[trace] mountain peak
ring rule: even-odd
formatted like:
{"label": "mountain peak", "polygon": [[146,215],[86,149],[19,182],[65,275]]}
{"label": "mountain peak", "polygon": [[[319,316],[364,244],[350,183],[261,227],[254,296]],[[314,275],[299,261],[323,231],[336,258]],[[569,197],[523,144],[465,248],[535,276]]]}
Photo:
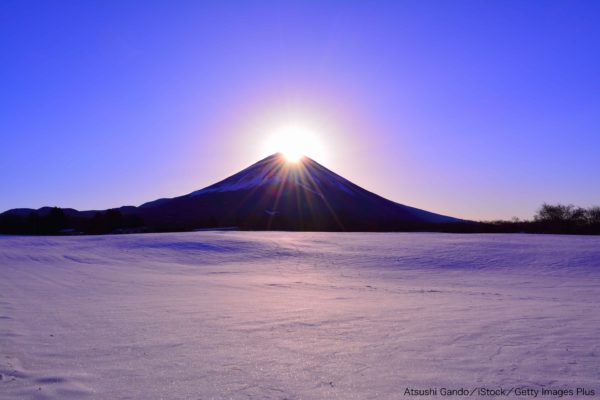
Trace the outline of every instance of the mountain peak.
{"label": "mountain peak", "polygon": [[144,218],[162,229],[176,229],[210,226],[227,226],[260,227],[264,229],[342,230],[395,230],[402,226],[446,222],[454,222],[460,220],[393,202],[366,190],[344,178],[306,156],[297,161],[288,161],[282,153],[274,153],[219,182],[186,195],[170,199],[162,199],[142,205]]}
{"label": "mountain peak", "polygon": [[188,196],[200,196],[208,193],[247,190],[262,186],[294,184],[319,195],[319,186],[326,175],[326,180],[337,185],[341,190],[348,191],[350,182],[322,166],[305,155],[297,161],[288,161],[282,153],[275,153],[255,163],[243,170],[223,180],[205,188],[188,194]]}

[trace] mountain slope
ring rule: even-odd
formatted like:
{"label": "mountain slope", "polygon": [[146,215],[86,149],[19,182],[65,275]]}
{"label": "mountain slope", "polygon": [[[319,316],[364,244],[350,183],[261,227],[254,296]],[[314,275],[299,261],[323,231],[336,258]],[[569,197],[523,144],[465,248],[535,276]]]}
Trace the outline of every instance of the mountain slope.
{"label": "mountain slope", "polygon": [[248,228],[273,229],[357,230],[391,230],[412,225],[451,222],[459,222],[460,220],[396,203],[368,191],[338,175],[311,159],[306,157],[296,163],[287,162],[281,154],[274,154],[219,182],[200,190],[173,199],[161,199],[140,205],[139,210],[148,225],[159,230],[174,230],[216,226],[239,226]]}

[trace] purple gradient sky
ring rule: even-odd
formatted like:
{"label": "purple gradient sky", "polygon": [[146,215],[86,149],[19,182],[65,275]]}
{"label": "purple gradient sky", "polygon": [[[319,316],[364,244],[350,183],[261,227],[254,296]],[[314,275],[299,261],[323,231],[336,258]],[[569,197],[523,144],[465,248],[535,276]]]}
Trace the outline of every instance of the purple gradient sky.
{"label": "purple gradient sky", "polygon": [[367,189],[398,202],[457,217],[480,219],[530,217],[542,202],[565,202],[587,206],[600,203],[600,1],[499,1],[287,2],[38,1],[0,1],[0,145],[0,209],[54,205],[84,209],[100,209],[184,194],[216,182],[264,157],[263,143],[277,122],[286,119],[315,126],[328,151],[319,162]]}

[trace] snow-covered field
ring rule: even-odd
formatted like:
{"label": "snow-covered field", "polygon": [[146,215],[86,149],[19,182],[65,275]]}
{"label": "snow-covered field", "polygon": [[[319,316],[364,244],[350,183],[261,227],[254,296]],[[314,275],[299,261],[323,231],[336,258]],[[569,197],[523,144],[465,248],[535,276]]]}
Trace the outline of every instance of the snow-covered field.
{"label": "snow-covered field", "polygon": [[405,388],[478,387],[584,388],[600,390],[600,238],[571,236],[240,232],[201,232],[191,233],[82,237],[0,237],[0,399],[222,399],[328,399],[411,398],[403,395]]}

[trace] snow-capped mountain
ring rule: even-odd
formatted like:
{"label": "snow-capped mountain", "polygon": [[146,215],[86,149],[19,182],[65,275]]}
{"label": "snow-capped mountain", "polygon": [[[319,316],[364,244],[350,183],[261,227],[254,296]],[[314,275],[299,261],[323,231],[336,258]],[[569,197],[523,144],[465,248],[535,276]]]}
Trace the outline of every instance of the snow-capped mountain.
{"label": "snow-capped mountain", "polygon": [[307,156],[295,163],[286,161],[282,154],[274,154],[219,182],[200,190],[173,199],[161,199],[140,205],[139,211],[148,225],[161,230],[190,229],[201,227],[236,226],[261,229],[270,228],[325,230],[393,230],[412,225],[462,221],[456,219],[396,203],[368,191],[329,170]]}

